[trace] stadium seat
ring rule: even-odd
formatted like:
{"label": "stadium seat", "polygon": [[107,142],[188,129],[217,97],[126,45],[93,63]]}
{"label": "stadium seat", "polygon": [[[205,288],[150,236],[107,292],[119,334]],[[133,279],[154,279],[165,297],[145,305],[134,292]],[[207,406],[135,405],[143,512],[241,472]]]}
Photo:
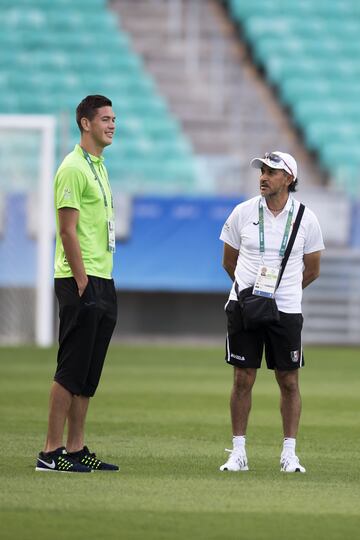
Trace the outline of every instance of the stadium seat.
{"label": "stadium seat", "polygon": [[[300,0],[296,3],[285,0],[228,0],[230,11],[234,18],[241,26],[242,31],[251,48],[255,62],[262,68],[271,85],[275,88],[281,100],[293,116],[294,121],[304,135],[304,139],[309,148],[317,152],[324,168],[333,173],[334,167],[340,171],[345,163],[351,160],[352,153],[357,151],[359,137],[360,103],[358,98],[360,87],[360,65],[358,61],[360,50],[360,3],[356,0],[334,0],[330,3],[326,0]],[[333,177],[344,187],[343,173],[339,173],[339,178]],[[352,157],[353,162],[357,162],[357,158]]]}
{"label": "stadium seat", "polygon": [[132,49],[129,36],[118,27],[119,18],[106,9],[106,0],[59,0],[52,2],[45,0],[20,0],[15,3],[9,0],[3,0],[0,4],[0,47],[8,53],[0,56],[0,88],[2,96],[0,103],[0,113],[47,114],[58,115],[59,133],[68,133],[66,141],[57,141],[58,162],[67,147],[69,151],[79,139],[79,132],[74,120],[74,108],[86,94],[107,94],[112,100],[117,117],[119,138],[114,140],[113,149],[108,151],[107,163],[115,184],[123,186],[131,178],[127,191],[139,189],[142,193],[150,188],[160,192],[173,190],[164,185],[173,182],[177,190],[180,185],[195,186],[195,163],[191,146],[144,67],[142,60]]}

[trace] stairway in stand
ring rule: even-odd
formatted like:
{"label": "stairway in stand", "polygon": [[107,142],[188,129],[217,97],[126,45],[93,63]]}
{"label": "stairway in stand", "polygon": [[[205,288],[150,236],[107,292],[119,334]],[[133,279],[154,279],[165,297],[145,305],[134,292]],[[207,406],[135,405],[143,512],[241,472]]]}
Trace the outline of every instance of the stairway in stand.
{"label": "stairway in stand", "polygon": [[302,186],[319,185],[324,179],[312,157],[308,154],[290,120],[252,63],[247,48],[241,41],[236,29],[221,3],[216,0],[112,0],[109,6],[120,14],[122,28],[130,35],[135,50],[143,57],[145,65],[165,97],[173,114],[177,117],[193,145],[194,151],[209,171],[215,171],[215,189],[220,192],[252,191],[258,187],[253,184],[253,172],[248,171],[250,158],[278,148],[293,153],[298,160]]}

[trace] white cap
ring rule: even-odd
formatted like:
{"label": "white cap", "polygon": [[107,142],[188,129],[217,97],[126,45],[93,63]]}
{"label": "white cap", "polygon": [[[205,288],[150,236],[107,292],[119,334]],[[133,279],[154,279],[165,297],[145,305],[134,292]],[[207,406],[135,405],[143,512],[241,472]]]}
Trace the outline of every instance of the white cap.
{"label": "white cap", "polygon": [[290,154],[277,151],[273,151],[275,152],[266,153],[263,158],[253,158],[250,164],[252,168],[260,169],[264,163],[271,168],[276,169],[282,169],[293,176],[295,181],[297,177],[297,164],[295,159]]}

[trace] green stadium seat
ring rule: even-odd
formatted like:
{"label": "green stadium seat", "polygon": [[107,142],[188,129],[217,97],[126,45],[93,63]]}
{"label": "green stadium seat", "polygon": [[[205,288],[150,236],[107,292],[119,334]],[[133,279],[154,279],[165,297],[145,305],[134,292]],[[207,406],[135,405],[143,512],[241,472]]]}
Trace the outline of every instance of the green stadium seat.
{"label": "green stadium seat", "polygon": [[107,156],[107,165],[118,186],[127,191],[142,192],[151,189],[161,193],[178,189],[185,186],[187,190],[194,186],[195,170],[192,148],[145,69],[141,60],[132,49],[128,35],[118,28],[118,19],[105,8],[106,0],[57,0],[53,2],[46,0],[20,0],[15,3],[9,0],[1,0],[0,5],[0,48],[8,53],[0,56],[0,113],[15,113],[52,114],[58,117],[60,131],[67,134],[67,140],[57,140],[58,155],[60,159],[66,149],[70,151],[79,138],[78,128],[73,120],[74,108],[85,95],[96,93],[107,95],[112,99],[118,125],[118,134]]}
{"label": "green stadium seat", "polygon": [[360,140],[360,126],[356,125],[352,122],[335,122],[331,124],[327,121],[319,121],[315,118],[313,121],[308,123],[308,128],[305,134],[306,140],[310,148],[315,149],[320,147],[321,148],[332,144],[334,141],[339,140],[346,145],[352,146],[355,140]]}
{"label": "green stadium seat", "polygon": [[[356,0],[300,0],[296,2],[284,0],[228,0],[231,12],[235,20],[239,22],[242,30],[251,47],[255,61],[263,70],[269,81],[277,90],[279,97],[293,116],[294,121],[300,129],[309,148],[318,153],[324,169],[343,171],[345,163],[358,162],[358,157],[351,157],[356,153],[360,136],[360,101],[358,97],[360,88],[360,65],[358,61],[360,50],[360,2]],[[354,185],[343,181],[339,172],[341,185]]]}

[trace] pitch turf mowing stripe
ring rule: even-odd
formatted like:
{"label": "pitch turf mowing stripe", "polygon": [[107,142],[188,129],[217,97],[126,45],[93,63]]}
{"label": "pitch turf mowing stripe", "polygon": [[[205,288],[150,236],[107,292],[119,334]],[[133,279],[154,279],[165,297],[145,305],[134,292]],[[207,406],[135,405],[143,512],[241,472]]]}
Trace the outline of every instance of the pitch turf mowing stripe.
{"label": "pitch turf mowing stripe", "polygon": [[149,540],[221,540],[288,540],[290,536],[295,540],[307,540],[311,538],[318,540],[336,540],[347,538],[357,538],[360,517],[329,514],[318,516],[309,516],[296,513],[272,513],[271,517],[260,512],[239,511],[230,513],[213,512],[209,513],[197,511],[189,512],[153,512],[123,511],[119,508],[116,512],[108,512],[106,517],[100,512],[77,511],[59,512],[38,512],[37,516],[27,511],[18,512],[16,526],[13,513],[1,512],[0,516],[4,529],[3,540],[13,540],[20,531],[22,540],[33,540],[35,530],[37,540],[46,540],[50,537],[60,540],[76,540],[102,538],[109,540],[137,540],[141,538]]}
{"label": "pitch turf mowing stripe", "polygon": [[278,390],[272,373],[261,371],[255,386],[248,438],[248,455],[251,469],[248,473],[224,474],[217,471],[225,456],[224,449],[230,442],[228,400],[233,370],[224,364],[223,349],[154,347],[111,347],[99,392],[90,406],[87,443],[104,459],[119,463],[121,470],[118,475],[38,475],[34,470],[37,453],[43,444],[46,427],[48,394],[55,364],[55,350],[40,351],[34,348],[0,349],[1,462],[0,467],[0,524],[2,540],[88,539],[161,540],[205,539],[288,540],[357,538],[360,522],[358,503],[360,496],[360,483],[358,462],[360,353],[355,349],[305,349],[306,365],[300,374],[303,399],[302,425],[298,441],[299,455],[308,471],[306,475],[285,475],[280,473],[281,427]]}

